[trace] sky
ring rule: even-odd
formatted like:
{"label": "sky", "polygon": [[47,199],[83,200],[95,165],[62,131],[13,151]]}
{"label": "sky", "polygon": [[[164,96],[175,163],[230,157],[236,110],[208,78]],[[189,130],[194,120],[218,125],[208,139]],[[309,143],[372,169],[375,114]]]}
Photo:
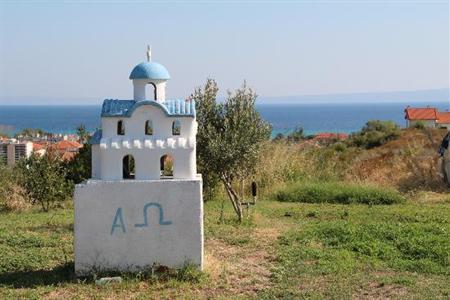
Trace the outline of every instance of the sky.
{"label": "sky", "polygon": [[132,99],[132,85],[128,77],[133,67],[146,59],[146,45],[152,45],[152,60],[163,64],[172,76],[167,87],[168,98],[185,98],[209,78],[214,78],[219,84],[221,95],[240,87],[244,81],[262,97],[274,97],[352,93],[368,93],[444,89],[449,89],[449,1],[375,1],[371,0],[337,1],[174,1],[0,1],[0,104],[98,104],[104,98]]}

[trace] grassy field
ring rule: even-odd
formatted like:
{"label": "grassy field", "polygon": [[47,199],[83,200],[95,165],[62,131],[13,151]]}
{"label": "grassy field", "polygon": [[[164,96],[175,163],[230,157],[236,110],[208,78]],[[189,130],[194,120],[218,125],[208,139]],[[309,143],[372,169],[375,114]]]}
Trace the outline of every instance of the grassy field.
{"label": "grassy field", "polygon": [[205,270],[201,273],[190,269],[162,274],[140,274],[132,276],[124,274],[124,282],[100,286],[95,284],[95,278],[77,279],[73,273],[73,210],[69,207],[45,213],[35,210],[19,213],[0,213],[0,298],[116,298],[245,298],[368,298],[387,298],[435,299],[450,298],[450,198],[440,194],[423,193],[405,203],[392,205],[322,204],[279,202],[264,200],[259,202],[251,217],[241,225],[236,224],[230,208],[226,211],[224,224],[218,224],[221,201],[206,202],[205,213]]}

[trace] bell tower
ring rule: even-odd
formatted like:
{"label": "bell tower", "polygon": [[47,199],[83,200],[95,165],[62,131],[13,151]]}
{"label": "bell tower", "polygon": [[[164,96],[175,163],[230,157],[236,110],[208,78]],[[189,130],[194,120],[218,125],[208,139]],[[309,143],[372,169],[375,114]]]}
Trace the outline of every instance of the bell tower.
{"label": "bell tower", "polygon": [[[132,80],[134,89],[134,100],[138,101],[147,100],[153,100],[161,103],[165,103],[166,82],[171,78],[166,68],[162,65],[158,63],[151,61],[151,48],[152,47],[148,46],[147,51],[147,61],[139,64],[133,69],[129,77]],[[151,85],[153,93],[147,91],[147,85]]]}

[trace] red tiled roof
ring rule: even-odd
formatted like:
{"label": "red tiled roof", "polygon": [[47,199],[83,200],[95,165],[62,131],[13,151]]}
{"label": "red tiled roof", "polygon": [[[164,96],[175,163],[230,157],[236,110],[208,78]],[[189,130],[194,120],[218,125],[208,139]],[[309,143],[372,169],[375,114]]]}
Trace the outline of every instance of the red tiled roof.
{"label": "red tiled roof", "polygon": [[82,147],[83,146],[79,143],[74,141],[70,141],[64,140],[58,142],[53,145],[52,146],[56,149],[62,151],[66,151],[70,149],[78,149]]}
{"label": "red tiled roof", "polygon": [[72,152],[67,152],[67,151],[63,153],[61,157],[61,159],[66,161],[71,160],[75,157],[76,153]]}
{"label": "red tiled roof", "polygon": [[405,109],[405,119],[412,120],[436,120],[438,119],[437,115],[438,113],[436,109],[437,108],[411,108],[409,107]]}
{"label": "red tiled roof", "polygon": [[318,140],[319,139],[344,139],[348,138],[349,135],[344,133],[329,133],[325,132],[323,133],[319,133],[315,135],[314,139]]}
{"label": "red tiled roof", "polygon": [[450,112],[438,112],[437,115],[438,123],[441,124],[450,124]]}
{"label": "red tiled roof", "polygon": [[38,143],[34,142],[33,145],[33,150],[40,150],[45,148],[45,144]]}

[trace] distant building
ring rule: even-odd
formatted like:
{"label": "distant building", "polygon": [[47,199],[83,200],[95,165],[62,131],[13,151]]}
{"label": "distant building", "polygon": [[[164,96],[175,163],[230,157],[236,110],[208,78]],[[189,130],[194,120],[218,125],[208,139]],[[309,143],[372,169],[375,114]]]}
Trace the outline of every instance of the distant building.
{"label": "distant building", "polygon": [[437,118],[437,123],[438,127],[444,127],[450,130],[450,112],[438,112],[437,114],[438,120]]}
{"label": "distant building", "polygon": [[62,160],[70,160],[74,158],[77,153],[78,153],[79,149],[83,147],[83,145],[75,141],[74,141],[63,140],[58,142],[51,144],[47,147],[47,151],[48,151],[61,157]]}
{"label": "distant building", "polygon": [[22,158],[28,158],[31,154],[33,150],[33,142],[18,142],[12,139],[13,140],[0,140],[0,164],[4,164],[9,166],[13,166],[18,161]]}
{"label": "distant building", "polygon": [[436,108],[426,107],[428,108],[417,108],[407,107],[405,110],[405,118],[407,121],[407,127],[414,127],[418,122],[422,123],[427,127],[437,127],[438,116],[438,112]]}
{"label": "distant building", "polygon": [[425,127],[434,128],[446,128],[450,131],[450,112],[447,111],[443,112],[439,112],[435,107],[418,108],[408,107],[405,110],[405,118],[407,123],[406,126],[409,127],[413,127],[419,122],[425,125]]}
{"label": "distant building", "polygon": [[33,142],[33,152],[40,156],[41,156],[45,155],[47,146],[47,143],[45,142]]}

